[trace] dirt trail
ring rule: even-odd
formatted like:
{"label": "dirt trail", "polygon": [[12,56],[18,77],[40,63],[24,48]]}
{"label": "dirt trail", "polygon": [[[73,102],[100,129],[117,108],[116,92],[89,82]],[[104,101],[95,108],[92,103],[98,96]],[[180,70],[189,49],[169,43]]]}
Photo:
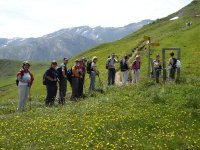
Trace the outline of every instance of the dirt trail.
{"label": "dirt trail", "polygon": [[[129,66],[130,68],[133,61],[135,58],[135,57],[139,52],[140,51],[144,50],[144,45],[146,45],[146,42],[144,41],[140,43],[133,49],[135,49],[132,53],[132,55],[129,59],[128,64],[129,62]],[[115,83],[117,86],[121,86],[122,85],[121,76],[121,71],[117,71],[116,74],[115,79]]]}
{"label": "dirt trail", "polygon": [[121,78],[121,71],[117,71],[115,77],[115,83],[117,86],[121,86],[122,85]]}

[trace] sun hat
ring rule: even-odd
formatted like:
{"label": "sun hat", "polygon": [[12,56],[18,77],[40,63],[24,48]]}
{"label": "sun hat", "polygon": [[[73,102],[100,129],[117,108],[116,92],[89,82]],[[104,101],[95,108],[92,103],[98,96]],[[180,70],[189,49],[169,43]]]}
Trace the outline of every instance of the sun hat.
{"label": "sun hat", "polygon": [[51,63],[52,64],[57,65],[57,61],[56,60],[52,60]]}
{"label": "sun hat", "polygon": [[63,60],[70,60],[66,57],[64,57]]}
{"label": "sun hat", "polygon": [[23,66],[27,65],[30,66],[30,63],[28,61],[24,61],[23,64]]}
{"label": "sun hat", "polygon": [[98,59],[97,56],[93,56],[92,60]]}
{"label": "sun hat", "polygon": [[80,60],[87,61],[87,58],[86,57],[82,57],[82,59]]}

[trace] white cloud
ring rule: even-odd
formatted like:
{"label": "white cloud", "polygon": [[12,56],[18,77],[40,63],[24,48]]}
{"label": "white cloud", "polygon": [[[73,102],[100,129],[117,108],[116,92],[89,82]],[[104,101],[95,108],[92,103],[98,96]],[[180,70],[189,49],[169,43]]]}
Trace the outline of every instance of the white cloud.
{"label": "white cloud", "polygon": [[7,0],[3,1],[0,1],[0,37],[32,37],[41,36],[48,33],[64,28],[76,26],[87,25],[94,27],[99,25],[104,26],[123,26],[130,23],[139,21],[145,19],[155,19],[163,17],[168,15],[178,10],[184,6],[190,3],[192,0],[150,0],[100,0],[36,0]]}

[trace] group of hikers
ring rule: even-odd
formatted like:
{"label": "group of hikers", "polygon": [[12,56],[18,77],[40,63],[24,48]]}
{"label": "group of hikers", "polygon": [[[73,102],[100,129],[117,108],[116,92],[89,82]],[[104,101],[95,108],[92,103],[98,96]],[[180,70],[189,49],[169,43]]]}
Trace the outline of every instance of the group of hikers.
{"label": "group of hikers", "polygon": [[[65,104],[66,95],[67,87],[67,81],[69,81],[72,91],[70,100],[76,101],[80,98],[84,97],[84,92],[83,92],[85,80],[86,73],[90,74],[89,75],[90,81],[89,88],[89,92],[95,91],[96,76],[99,76],[99,72],[97,68],[97,63],[98,59],[95,55],[90,61],[85,57],[81,58],[80,60],[76,59],[74,65],[69,69],[67,65],[69,60],[67,58],[63,58],[63,62],[59,66],[55,60],[51,61],[50,67],[45,72],[43,76],[43,83],[46,87],[47,93],[45,101],[45,106],[51,106],[54,104],[57,93],[58,88],[57,83],[59,86],[59,103],[63,105]],[[107,59],[105,64],[108,71],[108,86],[115,85],[115,79],[116,71],[115,64],[118,63],[120,64],[120,68],[122,75],[122,84],[125,85],[127,84],[129,75],[129,70],[132,69],[132,83],[138,83],[140,79],[140,69],[141,63],[140,56],[136,55],[134,60],[130,66],[129,63],[129,56],[125,56],[123,59],[119,60],[117,55],[113,52]],[[17,111],[22,111],[28,98],[32,84],[34,79],[33,74],[29,71],[30,65],[29,61],[24,61],[21,69],[17,74],[17,81],[19,96],[19,101]],[[176,60],[173,52],[170,53],[169,66],[170,70],[169,71],[169,79],[172,80],[175,78],[175,74],[176,68],[174,65]],[[162,68],[159,55],[156,55],[156,59],[153,61],[154,65],[155,72],[156,78],[156,82],[159,82],[159,78]]]}

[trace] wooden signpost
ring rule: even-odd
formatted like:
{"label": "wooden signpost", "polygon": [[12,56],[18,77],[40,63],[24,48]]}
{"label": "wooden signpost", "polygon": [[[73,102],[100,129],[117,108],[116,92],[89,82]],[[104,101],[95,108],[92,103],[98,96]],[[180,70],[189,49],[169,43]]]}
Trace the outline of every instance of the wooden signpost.
{"label": "wooden signpost", "polygon": [[151,37],[150,36],[146,36],[146,35],[142,38],[144,38],[144,40],[148,41],[147,44],[149,47],[149,56],[148,59],[149,59],[148,62],[149,60],[148,67],[148,77],[152,77],[151,76],[150,70],[152,69],[150,69],[151,67],[151,59],[152,61],[151,54],[152,56],[151,48],[150,47],[153,46],[160,46],[160,43],[156,42],[158,43],[151,43]]}
{"label": "wooden signpost", "polygon": [[150,43],[147,45],[152,46],[160,46],[160,43]]}
{"label": "wooden signpost", "polygon": [[150,38],[151,37],[147,36],[142,37],[145,39],[143,40],[150,40]]}

